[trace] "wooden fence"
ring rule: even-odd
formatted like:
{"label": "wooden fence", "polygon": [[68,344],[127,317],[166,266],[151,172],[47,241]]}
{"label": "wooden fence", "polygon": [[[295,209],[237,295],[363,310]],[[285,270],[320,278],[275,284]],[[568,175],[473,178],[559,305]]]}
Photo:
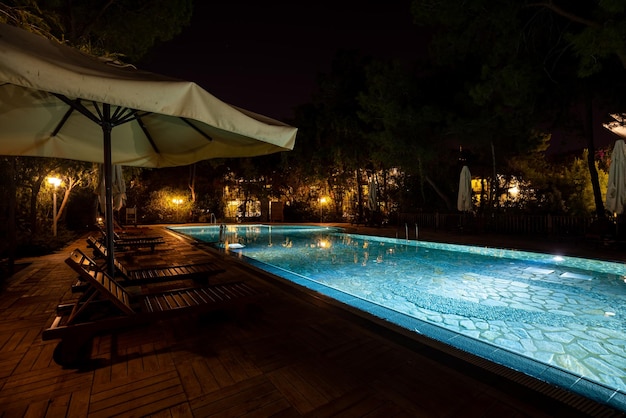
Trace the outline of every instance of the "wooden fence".
{"label": "wooden fence", "polygon": [[489,215],[479,215],[456,213],[449,214],[445,213],[401,213],[398,217],[398,228],[405,227],[410,230],[415,227],[432,229],[469,231],[508,234],[567,236],[584,236],[588,231],[592,221],[590,217],[558,215],[493,214]]}

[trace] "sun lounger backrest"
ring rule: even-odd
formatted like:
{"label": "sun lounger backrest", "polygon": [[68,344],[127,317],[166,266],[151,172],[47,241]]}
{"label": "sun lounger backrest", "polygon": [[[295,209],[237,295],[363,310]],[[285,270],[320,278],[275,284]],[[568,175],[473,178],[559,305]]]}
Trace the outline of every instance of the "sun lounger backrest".
{"label": "sun lounger backrest", "polygon": [[100,270],[94,270],[86,272],[89,277],[92,284],[99,290],[101,295],[107,298],[117,306],[123,312],[131,315],[135,313],[130,304],[130,297],[127,291],[106,273]]}
{"label": "sun lounger backrest", "polygon": [[[108,299],[118,307],[123,313],[131,314],[135,313],[130,304],[130,296],[126,290],[121,286],[105,272],[98,269],[90,269],[86,260],[90,260],[83,252],[76,248],[65,262],[71,267],[80,274],[81,278],[88,282],[104,297]],[[91,261],[95,267],[95,262]]]}
{"label": "sun lounger backrest", "polygon": [[[69,259],[74,265],[84,267],[88,270],[96,269],[98,266],[96,262],[92,259],[86,255],[81,251],[81,250],[77,249],[70,253]],[[74,267],[70,263],[66,263],[72,267]]]}
{"label": "sun lounger backrest", "polygon": [[[106,241],[107,233],[102,227],[103,226],[98,225],[98,229],[99,229],[102,235],[103,239],[105,239]],[[121,240],[123,239],[117,232],[113,231],[113,236],[115,241]]]}
{"label": "sun lounger backrest", "polygon": [[90,247],[94,249],[94,251],[98,253],[99,256],[107,258],[107,249],[105,245],[92,236],[87,237],[87,242]]}
{"label": "sun lounger backrest", "polygon": [[[96,239],[91,236],[90,235],[87,239],[89,246],[94,249],[95,252],[97,252],[99,256],[106,258],[107,256],[107,250],[105,245]],[[114,259],[114,265],[117,270],[125,277],[123,278],[130,279],[129,272],[117,259]]]}
{"label": "sun lounger backrest", "polygon": [[116,259],[114,259],[114,265],[117,271],[126,279],[130,279],[130,274],[126,267]]}

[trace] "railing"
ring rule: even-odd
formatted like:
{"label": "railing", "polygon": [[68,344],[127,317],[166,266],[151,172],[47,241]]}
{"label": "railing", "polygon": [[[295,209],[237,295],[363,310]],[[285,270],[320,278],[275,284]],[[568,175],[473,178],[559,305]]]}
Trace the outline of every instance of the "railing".
{"label": "railing", "polygon": [[471,230],[477,232],[486,232],[508,234],[571,236],[584,236],[592,222],[590,217],[559,215],[548,215],[501,214],[479,215],[456,213],[451,214],[439,213],[400,213],[398,219],[399,227],[410,226],[411,232],[413,227],[422,228],[448,230]]}

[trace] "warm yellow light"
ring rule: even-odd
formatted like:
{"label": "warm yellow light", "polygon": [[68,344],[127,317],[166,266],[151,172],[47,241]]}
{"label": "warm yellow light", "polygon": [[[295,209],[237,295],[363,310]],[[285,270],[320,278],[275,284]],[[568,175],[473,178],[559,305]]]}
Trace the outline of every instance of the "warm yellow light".
{"label": "warm yellow light", "polygon": [[174,204],[179,205],[183,203],[183,199],[179,198],[173,198],[172,201]]}
{"label": "warm yellow light", "polygon": [[516,186],[509,188],[509,192],[514,198],[519,192],[519,190],[517,186]]}
{"label": "warm yellow light", "polygon": [[323,216],[324,206],[329,200],[329,198],[325,196],[323,196],[319,198],[319,204],[320,218],[320,222],[323,222],[324,217]]}
{"label": "warm yellow light", "polygon": [[322,239],[318,241],[317,246],[321,248],[329,248],[331,245],[330,241],[323,239]]}
{"label": "warm yellow light", "polygon": [[53,234],[56,238],[57,234],[57,194],[56,192],[58,187],[61,183],[61,179],[57,177],[48,177],[47,179],[48,183],[54,186],[54,192],[52,193],[53,197],[53,211],[52,215],[53,219]]}
{"label": "warm yellow light", "polygon": [[56,188],[60,185],[62,181],[60,178],[56,177],[48,177],[47,179],[48,183],[52,185]]}

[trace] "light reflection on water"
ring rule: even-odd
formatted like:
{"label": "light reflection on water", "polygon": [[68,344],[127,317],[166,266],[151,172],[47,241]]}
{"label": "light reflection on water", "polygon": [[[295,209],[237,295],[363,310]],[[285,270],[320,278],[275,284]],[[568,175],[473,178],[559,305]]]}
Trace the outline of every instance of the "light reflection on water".
{"label": "light reflection on water", "polygon": [[[227,244],[240,243],[244,248],[233,250],[241,255],[274,267],[291,272],[310,281],[460,334],[513,352],[547,365],[555,367],[621,392],[626,392],[626,324],[624,320],[626,296],[626,266],[619,263],[501,249],[410,241],[341,233],[338,229],[294,226],[237,225],[228,227],[223,237]],[[203,241],[215,243],[219,241],[219,226],[209,227],[181,227],[172,229]]]}

